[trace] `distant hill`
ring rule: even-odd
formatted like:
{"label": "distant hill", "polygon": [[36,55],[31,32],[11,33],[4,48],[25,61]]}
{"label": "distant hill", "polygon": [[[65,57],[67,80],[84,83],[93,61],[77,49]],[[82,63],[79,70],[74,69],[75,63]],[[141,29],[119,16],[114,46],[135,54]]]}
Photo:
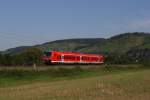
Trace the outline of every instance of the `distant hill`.
{"label": "distant hill", "polygon": [[13,54],[21,53],[28,48],[32,48],[34,46],[19,46],[21,47],[17,47],[8,49],[2,53],[6,53],[4,54],[8,53]]}
{"label": "distant hill", "polygon": [[[107,40],[104,44],[100,45],[102,44],[95,44],[95,47],[99,47],[97,48],[103,52],[108,52],[117,53],[115,52],[120,53],[124,53],[131,49],[136,48],[150,48],[150,34],[146,33],[139,33],[135,32],[137,33],[126,33],[114,36],[108,39]],[[87,48],[91,50],[93,48],[91,47],[89,48]]]}
{"label": "distant hill", "polygon": [[45,43],[41,45],[36,46],[34,46],[43,50],[48,50],[63,51],[72,51],[79,52],[81,48],[82,49],[88,47],[90,47],[98,43],[102,43],[106,40],[105,39],[99,38],[84,38],[80,39],[71,39],[59,40],[51,42]]}
{"label": "distant hill", "polygon": [[58,40],[50,42],[45,43],[43,44],[32,46],[25,46],[8,49],[9,50],[4,51],[4,53],[9,53],[13,54],[20,53],[26,49],[28,48],[35,47],[40,49],[44,51],[44,50],[67,51],[79,52],[92,53],[124,53],[130,51],[128,50],[139,48],[137,49],[143,48],[141,49],[149,48],[150,50],[150,34],[148,33],[139,32],[136,32],[132,33],[126,33],[118,35],[112,37],[107,39],[101,38],[88,38],[72,39]]}

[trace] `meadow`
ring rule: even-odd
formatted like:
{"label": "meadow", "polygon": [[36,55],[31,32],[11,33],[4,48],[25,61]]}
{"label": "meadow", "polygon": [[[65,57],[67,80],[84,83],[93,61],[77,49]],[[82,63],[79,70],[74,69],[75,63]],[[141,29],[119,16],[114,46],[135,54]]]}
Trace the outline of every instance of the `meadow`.
{"label": "meadow", "polygon": [[122,66],[118,65],[105,65],[101,66],[97,65],[74,66],[68,65],[70,66],[63,66],[60,68],[56,66],[50,67],[39,67],[35,69],[28,67],[9,67],[11,68],[4,67],[0,68],[0,100],[150,100],[150,68],[148,68],[148,66],[132,65],[133,66],[127,65]]}

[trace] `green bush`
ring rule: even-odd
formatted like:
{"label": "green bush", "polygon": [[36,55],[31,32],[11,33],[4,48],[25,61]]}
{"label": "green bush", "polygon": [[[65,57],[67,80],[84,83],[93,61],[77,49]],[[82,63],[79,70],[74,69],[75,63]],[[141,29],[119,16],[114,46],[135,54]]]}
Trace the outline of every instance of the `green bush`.
{"label": "green bush", "polygon": [[20,65],[23,66],[27,65],[32,66],[33,64],[40,65],[42,64],[42,58],[41,60],[42,56],[42,51],[38,49],[34,48],[29,48],[31,49],[26,49],[23,53],[14,55],[6,54],[0,54],[0,66],[16,66]]}

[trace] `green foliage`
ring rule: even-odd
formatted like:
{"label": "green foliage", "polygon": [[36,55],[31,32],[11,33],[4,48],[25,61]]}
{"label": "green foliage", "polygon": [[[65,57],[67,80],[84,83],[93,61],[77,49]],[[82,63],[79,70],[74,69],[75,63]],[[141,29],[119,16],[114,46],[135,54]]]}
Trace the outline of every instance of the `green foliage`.
{"label": "green foliage", "polygon": [[42,67],[43,69],[40,68],[40,69],[35,70],[31,68],[30,69],[24,68],[8,68],[0,69],[0,87],[3,86],[12,85],[16,85],[20,83],[22,83],[21,84],[34,82],[39,81],[49,81],[65,79],[72,79],[85,77],[94,76],[107,75],[112,74],[116,74],[126,72],[133,71],[131,72],[135,71],[139,70],[139,71],[147,69],[149,69],[150,68],[140,67],[141,66],[133,67],[128,65],[125,67],[120,67],[122,66],[116,67],[118,66],[111,66],[109,65],[105,67],[98,67],[82,68],[74,66],[73,68],[61,68],[45,69]]}
{"label": "green foliage", "polygon": [[134,59],[135,63],[139,63],[145,65],[150,65],[150,49],[146,48],[147,49],[136,49],[130,50],[128,53],[127,51],[127,55],[131,58]]}
{"label": "green foliage", "polygon": [[146,66],[150,67],[150,57],[148,58],[142,58],[139,63],[144,64],[142,65]]}
{"label": "green foliage", "polygon": [[12,55],[13,57],[13,66],[25,65],[25,61],[23,56],[21,55],[23,54],[18,54],[16,55]]}
{"label": "green foliage", "polygon": [[23,53],[14,55],[6,54],[0,54],[0,65],[3,66],[15,66],[20,65],[25,66],[23,65],[28,65],[39,64],[37,65],[42,64],[41,58],[42,56],[42,51],[38,49],[34,48],[29,48],[31,49],[26,49]]}
{"label": "green foliage", "polygon": [[8,77],[13,78],[19,78],[17,79],[21,78],[25,78],[32,77],[40,76],[44,75],[42,76],[55,77],[59,77],[74,76],[78,75],[85,70],[81,69],[83,68],[76,67],[78,68],[74,67],[76,68],[59,68],[55,69],[41,70],[36,70],[32,69],[28,70],[24,69],[1,69],[0,72],[0,78],[3,78],[1,77],[6,78]]}
{"label": "green foliage", "polygon": [[20,55],[23,57],[24,61],[25,64],[28,65],[33,65],[34,63],[39,64],[41,63],[42,51],[38,49],[34,48],[30,48],[26,50]]}
{"label": "green foliage", "polygon": [[113,55],[108,55],[105,59],[105,63],[110,64],[133,64],[134,62],[134,60],[130,57],[126,55],[118,54],[111,54]]}
{"label": "green foliage", "polygon": [[3,54],[5,55],[1,55],[0,60],[1,65],[0,63],[0,65],[9,66],[13,65],[12,64],[13,58],[10,54]]}
{"label": "green foliage", "polygon": [[2,59],[2,54],[0,52],[0,65],[2,65],[2,61],[3,57]]}

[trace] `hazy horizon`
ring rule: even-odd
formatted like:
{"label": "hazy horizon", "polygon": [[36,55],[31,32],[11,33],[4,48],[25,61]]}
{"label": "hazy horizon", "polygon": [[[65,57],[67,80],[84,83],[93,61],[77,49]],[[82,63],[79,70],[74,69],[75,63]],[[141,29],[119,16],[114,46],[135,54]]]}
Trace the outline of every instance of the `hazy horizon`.
{"label": "hazy horizon", "polygon": [[1,0],[0,3],[0,51],[19,46],[30,46],[56,40],[74,38],[107,38],[119,34],[127,32],[150,32],[150,16],[149,12],[150,8],[150,1],[146,0],[107,0],[24,0],[26,1],[20,0]]}

